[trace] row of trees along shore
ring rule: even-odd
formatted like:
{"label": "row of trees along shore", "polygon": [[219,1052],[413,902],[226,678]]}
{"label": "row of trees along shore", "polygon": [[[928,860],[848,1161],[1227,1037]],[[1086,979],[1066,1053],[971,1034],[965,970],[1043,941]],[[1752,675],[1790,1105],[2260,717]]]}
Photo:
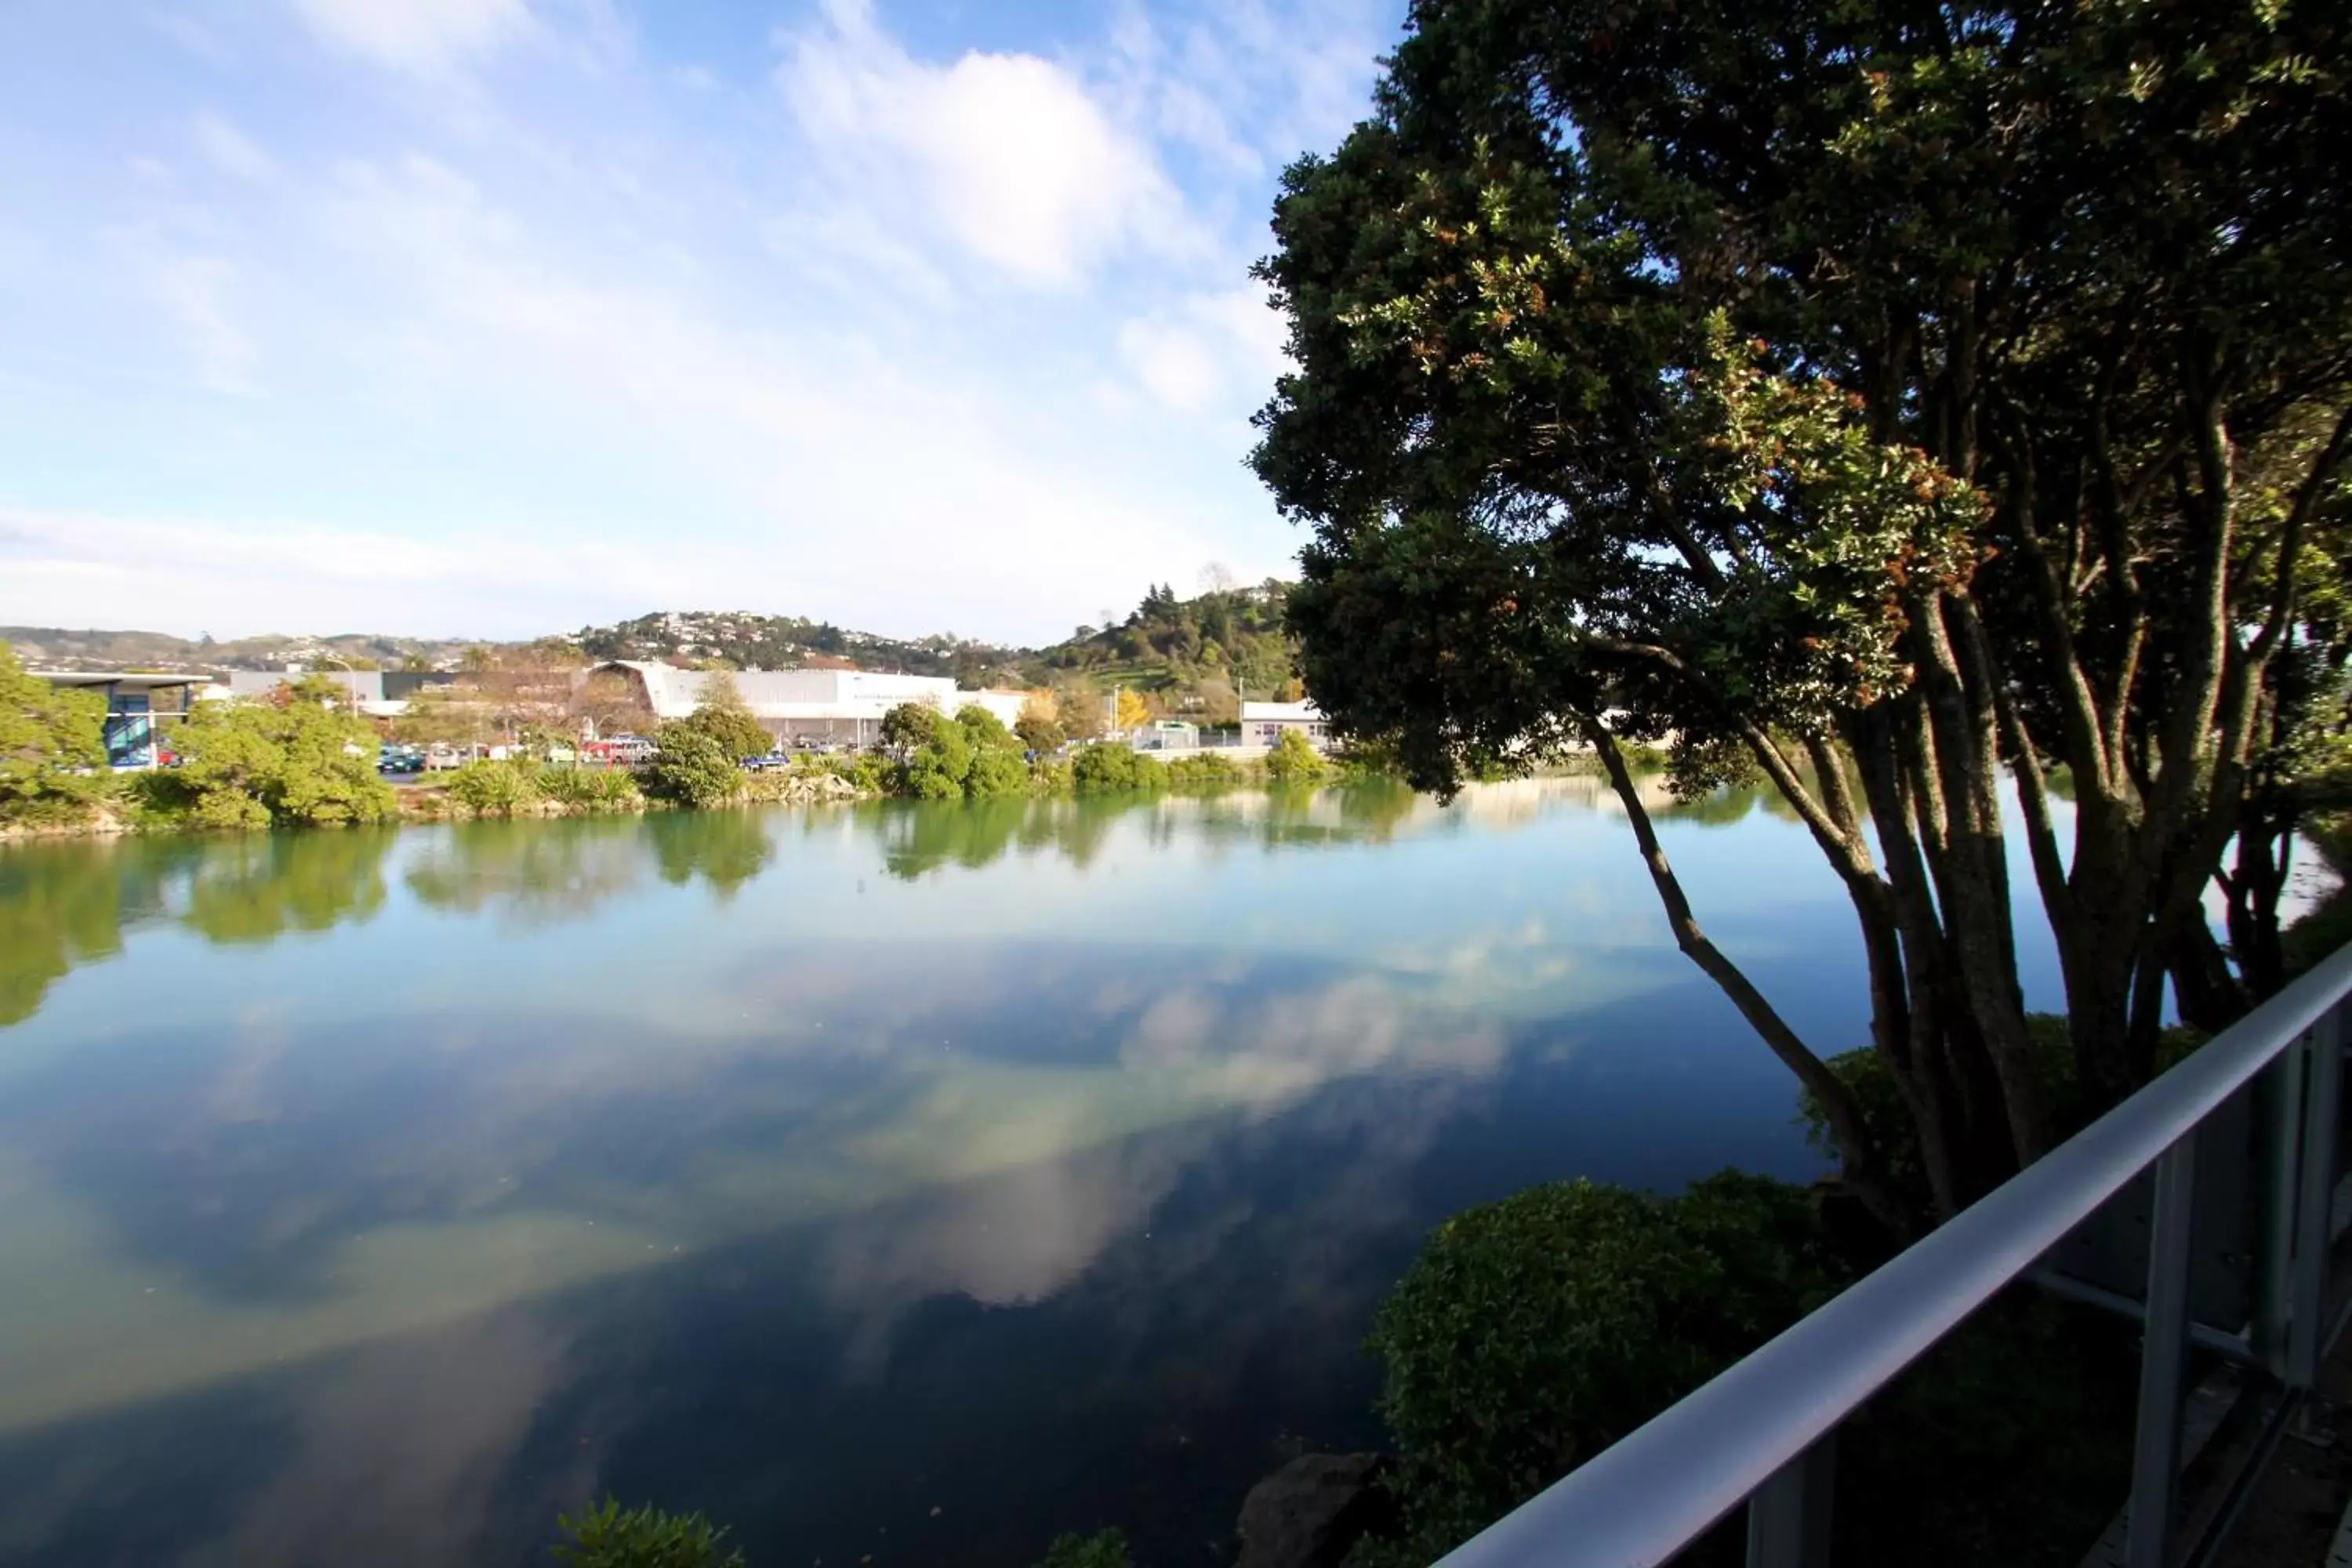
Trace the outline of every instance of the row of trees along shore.
{"label": "row of trees along shore", "polygon": [[[1376,770],[1326,760],[1298,734],[1286,735],[1265,758],[1240,763],[1209,752],[1166,762],[1116,742],[1069,743],[1050,700],[1029,704],[1013,729],[977,704],[950,714],[928,706],[904,704],[886,715],[879,753],[804,758],[785,768],[750,773],[741,759],[768,752],[773,742],[730,682],[715,680],[694,714],[656,727],[657,753],[642,771],[550,763],[524,758],[469,762],[421,790],[396,791],[377,773],[378,728],[341,703],[339,688],[322,678],[297,679],[260,700],[202,704],[167,731],[177,759],[173,768],[116,776],[105,769],[102,702],[89,693],[56,689],[26,673],[0,644],[0,827],[59,829],[101,823],[144,829],[345,826],[420,816],[498,816],[641,810],[655,805],[704,808],[761,801],[885,795],[979,800],[1029,795],[1214,790],[1253,784],[1308,785]],[[524,721],[514,726],[519,742],[543,748],[567,739],[562,729]],[[421,719],[426,732],[437,732],[456,699],[441,698]]]}
{"label": "row of trees along shore", "polygon": [[[2187,1022],[2218,1029],[2281,984],[2280,907],[2295,824],[2341,798],[2352,363],[2352,115],[2343,7],[2263,0],[2140,4],[1625,7],[1595,0],[1423,0],[1378,88],[1376,111],[1335,151],[1288,169],[1262,276],[1289,320],[1293,369],[1260,416],[1255,469],[1311,537],[1288,608],[1308,684],[1340,734],[1390,744],[1419,784],[1447,790],[1469,769],[1580,738],[1609,764],[1675,935],[1822,1108],[1852,1191],[1897,1231],[1955,1211],[2152,1075],[2168,990]],[[1870,970],[1871,1056],[1833,1064],[1704,932],[1617,758],[1625,738],[1674,740],[1675,770],[1690,788],[1759,772],[1801,816],[1848,893]],[[2005,849],[2021,832],[2063,973],[2068,1042],[2054,1062],[2029,1037]],[[1916,1145],[1927,1190],[1898,1190],[1894,1142]],[[1892,1078],[1893,1119],[1873,1116],[1860,1072]],[[2227,905],[2227,947],[2208,928],[2208,889]]]}

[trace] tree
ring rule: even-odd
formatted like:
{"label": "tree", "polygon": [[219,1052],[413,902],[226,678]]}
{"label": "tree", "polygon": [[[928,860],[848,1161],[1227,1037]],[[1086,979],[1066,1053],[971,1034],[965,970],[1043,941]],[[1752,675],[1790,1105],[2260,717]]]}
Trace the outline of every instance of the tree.
{"label": "tree", "polygon": [[968,703],[954,714],[954,721],[963,731],[967,742],[975,752],[991,749],[1007,751],[1018,750],[1017,738],[992,711],[978,703]]}
{"label": "tree", "polygon": [[1123,732],[1134,731],[1150,721],[1150,710],[1145,700],[1137,692],[1122,688],[1117,694],[1115,729]]}
{"label": "tree", "polygon": [[943,717],[935,706],[919,703],[903,703],[887,710],[881,722],[879,738],[884,748],[903,761],[919,746],[932,737]]}
{"label": "tree", "polygon": [[8,644],[0,641],[0,822],[68,820],[86,811],[100,782],[94,772],[107,764],[103,735],[105,703],[96,694],[58,688],[26,673]]}
{"label": "tree", "polygon": [[[2037,887],[2061,952],[2074,1056],[2093,1110],[2149,1076],[2168,980],[2220,1023],[2248,1000],[2205,927],[2200,903],[2246,806],[2258,740],[2294,649],[2331,635],[2307,610],[2341,560],[2352,408],[2352,209],[2338,158],[2352,123],[2330,8],[2231,0],[2194,7],[1977,5],[1924,12],[1875,0],[1633,11],[1591,0],[1424,0],[1379,88],[1378,110],[1336,153],[1287,170],[1265,278],[1291,321],[1292,373],[1263,412],[1255,467],[1287,513],[1315,528],[1289,611],[1310,687],[1340,734],[1391,742],[1418,781],[1435,786],[1586,742],[1610,771],[1678,941],[1823,1104],[1853,1186],[1894,1225],[1881,1157],[1838,1076],[1702,931],[1634,796],[1618,742],[1672,738],[1685,789],[1759,772],[1799,814],[1847,889],[1870,968],[1873,1045],[1898,1081],[1943,1214],[2046,1150],[2063,1130],[2026,1037],[2000,804],[2011,771]],[[2071,850],[2049,800],[2060,766],[2076,792]]]}
{"label": "tree", "polygon": [[341,708],[342,689],[328,680],[311,676],[278,688],[268,700],[199,703],[171,736],[182,760],[178,768],[147,778],[149,795],[167,812],[204,826],[338,826],[389,820],[397,815],[396,796],[377,773],[378,738],[366,720]]}
{"label": "tree", "polygon": [[1046,690],[1030,693],[1013,727],[1013,732],[1025,748],[1039,752],[1049,752],[1058,750],[1068,737],[1059,719],[1055,695]]}
{"label": "tree", "polygon": [[732,801],[742,790],[744,776],[735,751],[689,719],[666,722],[656,731],[656,753],[645,771],[646,792],[661,799],[698,808],[711,808]]}
{"label": "tree", "polygon": [[731,673],[718,670],[704,677],[698,706],[687,721],[725,747],[730,758],[740,759],[765,755],[773,746],[772,739],[751,710]]}

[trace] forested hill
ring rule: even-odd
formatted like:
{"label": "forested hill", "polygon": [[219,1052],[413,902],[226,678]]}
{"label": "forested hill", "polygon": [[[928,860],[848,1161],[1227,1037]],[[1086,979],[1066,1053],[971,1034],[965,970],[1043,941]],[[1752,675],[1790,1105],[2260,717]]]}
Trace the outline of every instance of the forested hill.
{"label": "forested hill", "polygon": [[159,669],[222,671],[236,668],[270,668],[291,663],[369,668],[418,664],[426,668],[455,667],[470,642],[368,634],[305,635],[270,634],[230,640],[190,639],[152,631],[0,626],[0,637],[27,666],[89,669]]}

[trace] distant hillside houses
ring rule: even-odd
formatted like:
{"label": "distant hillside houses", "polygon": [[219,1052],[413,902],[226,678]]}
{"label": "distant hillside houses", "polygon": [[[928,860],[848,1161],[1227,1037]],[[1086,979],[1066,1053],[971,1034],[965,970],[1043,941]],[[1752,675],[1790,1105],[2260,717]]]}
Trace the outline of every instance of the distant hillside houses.
{"label": "distant hillside houses", "polygon": [[869,746],[879,742],[882,718],[893,708],[905,703],[929,704],[950,714],[971,703],[987,709],[1009,727],[1017,720],[1027,696],[1017,690],[961,689],[952,678],[829,668],[716,672],[684,668],[660,661],[621,659],[599,664],[597,670],[623,673],[640,685],[646,705],[658,721],[686,718],[705,703],[705,687],[713,679],[730,680],[751,711],[771,733],[788,742],[814,742]]}

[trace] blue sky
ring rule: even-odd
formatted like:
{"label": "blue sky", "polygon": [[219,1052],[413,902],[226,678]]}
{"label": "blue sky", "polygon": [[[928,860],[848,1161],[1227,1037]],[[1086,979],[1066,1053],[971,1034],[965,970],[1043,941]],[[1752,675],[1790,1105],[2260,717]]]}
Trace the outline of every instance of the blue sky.
{"label": "blue sky", "polygon": [[0,9],[0,623],[143,627],[227,637],[269,630],[517,637],[659,608],[733,608],[815,616],[877,631],[1045,641],[1165,580],[1187,590],[1213,562],[1249,578],[1286,571],[1298,542],[1244,468],[1249,417],[1281,367],[1281,326],[1249,278],[1280,166],[1345,134],[1402,23],[1402,0],[16,0]]}

